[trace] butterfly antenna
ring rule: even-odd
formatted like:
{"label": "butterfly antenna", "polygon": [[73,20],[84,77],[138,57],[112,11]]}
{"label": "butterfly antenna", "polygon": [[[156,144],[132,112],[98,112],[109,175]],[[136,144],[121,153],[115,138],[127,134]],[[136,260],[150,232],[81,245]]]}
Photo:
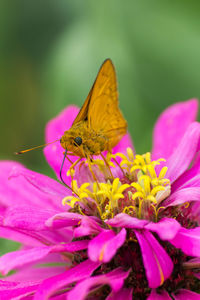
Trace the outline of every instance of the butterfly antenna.
{"label": "butterfly antenna", "polygon": [[52,142],[41,145],[28,149],[13,153],[17,155],[25,153],[36,149],[41,148],[56,142],[56,141],[60,141],[60,139],[58,139]]}
{"label": "butterfly antenna", "polygon": [[67,152],[67,148],[66,151],[65,150],[64,155],[60,170],[60,178],[63,184],[75,194],[78,196],[78,195],[68,184],[67,185],[63,179],[62,175],[62,171],[64,164],[64,162],[66,158]]}

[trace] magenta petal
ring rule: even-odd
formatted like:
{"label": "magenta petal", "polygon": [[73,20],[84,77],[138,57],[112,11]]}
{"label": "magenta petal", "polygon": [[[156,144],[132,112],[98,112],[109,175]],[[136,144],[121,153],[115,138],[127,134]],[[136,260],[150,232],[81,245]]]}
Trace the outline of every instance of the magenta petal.
{"label": "magenta petal", "polygon": [[179,143],[188,127],[192,122],[196,120],[198,109],[198,102],[195,98],[189,101],[177,103],[171,106],[164,111],[160,116],[155,126],[153,136],[153,146],[152,155],[153,159],[163,158],[167,159],[173,152]]}
{"label": "magenta petal", "polygon": [[84,216],[80,222],[80,226],[74,229],[74,236],[75,238],[84,236],[89,235],[96,235],[100,233],[103,229],[100,226],[95,220],[90,217]]}
{"label": "magenta petal", "polygon": [[188,290],[182,289],[181,289],[177,292],[179,293],[173,294],[172,295],[174,300],[200,300],[200,296],[199,292],[198,294],[194,292]]}
{"label": "magenta petal", "polygon": [[80,221],[83,217],[83,215],[80,215],[76,213],[64,212],[62,213],[57,214],[50,218],[46,221],[46,226],[50,228],[57,229],[64,227],[74,226],[79,224]]}
{"label": "magenta petal", "polygon": [[176,192],[176,191],[184,188],[184,189],[189,187],[199,187],[200,185],[200,175],[195,175],[194,178],[191,174],[191,176],[189,176],[190,174],[189,173],[191,169],[189,169],[173,183],[172,188],[172,193]]}
{"label": "magenta petal", "polygon": [[90,277],[90,278],[84,280],[75,286],[68,294],[68,300],[75,300],[73,299],[80,300],[84,300],[89,292],[93,289],[91,288],[96,288],[97,286],[101,286],[106,284],[110,285],[113,291],[115,292],[120,291],[123,285],[124,281],[127,277],[129,273],[129,270],[128,272],[124,272],[121,268],[119,268],[112,271],[110,272],[102,275]]}
{"label": "magenta petal", "polygon": [[126,236],[126,231],[124,228],[117,234],[115,234],[112,230],[106,231],[101,232],[100,234],[90,241],[88,248],[88,254],[89,258],[93,261],[101,261],[105,263],[110,261],[117,251],[123,244],[125,240]]}
{"label": "magenta petal", "polygon": [[174,238],[175,239],[170,240],[170,244],[171,242],[176,248],[180,248],[184,253],[190,256],[200,256],[200,227],[197,227],[193,229],[189,229],[181,228],[177,234]]}
{"label": "magenta petal", "polygon": [[66,265],[63,264],[62,266],[53,266],[39,267],[37,264],[37,267],[33,266],[28,266],[21,268],[15,273],[11,275],[6,277],[6,280],[12,282],[14,281],[19,282],[24,282],[33,281],[38,282],[55,275],[63,273],[65,270],[66,272]]}
{"label": "magenta petal", "polygon": [[71,196],[71,192],[64,186],[55,180],[54,180],[49,177],[39,173],[34,172],[25,168],[21,169],[17,168],[14,168],[10,174],[10,179],[18,178],[23,176],[25,180],[36,189],[35,194],[37,190],[38,191],[42,193],[44,199],[44,195],[45,197],[45,208],[47,204],[49,206],[47,207],[58,208],[64,210],[63,206],[61,200],[62,202],[63,196],[64,197],[70,194]]}
{"label": "magenta petal", "polygon": [[14,282],[9,282],[2,280],[0,280],[0,299],[5,300],[16,299],[20,299],[19,297],[23,295],[25,296],[33,293],[37,288],[38,284],[33,282],[22,283]]}
{"label": "magenta petal", "polygon": [[[120,152],[126,154],[127,154],[126,150],[128,147],[132,149],[134,149],[131,137],[129,133],[127,133],[120,141],[112,150],[112,153],[115,153]],[[133,151],[134,153],[134,150]]]}
{"label": "magenta petal", "polygon": [[53,293],[62,288],[74,282],[77,282],[85,278],[89,277],[96,268],[98,268],[99,264],[100,263],[94,262],[89,261],[91,260],[87,260],[72,268],[63,273],[50,278],[43,281],[34,297],[35,300],[45,300],[49,298]]}
{"label": "magenta petal", "polygon": [[163,203],[164,206],[166,207],[171,206],[175,206],[180,205],[186,202],[199,201],[200,201],[200,187],[188,187],[176,191],[169,196]]}
{"label": "magenta petal", "polygon": [[[46,127],[46,132],[45,134],[46,138],[46,142],[48,143],[61,138],[65,131],[69,129],[71,126],[73,122],[79,111],[79,108],[75,106],[69,106],[69,107],[65,109],[56,117],[49,122]],[[55,172],[58,178],[59,180],[60,178],[59,174],[60,172],[60,168],[62,163],[64,150],[61,146],[59,141],[47,146],[44,150],[44,154],[48,162]],[[70,164],[66,158],[62,173],[64,181],[68,184],[70,184],[71,178],[66,176],[67,170],[69,169],[70,165]],[[78,158],[73,156],[69,158],[74,162],[74,161]]]}
{"label": "magenta petal", "polygon": [[163,292],[157,293],[157,292],[154,288],[151,292],[150,296],[146,299],[149,300],[171,300],[171,298],[166,291],[161,291]]}
{"label": "magenta petal", "polygon": [[181,225],[174,219],[166,218],[161,219],[158,223],[154,223],[152,222],[146,225],[145,228],[146,229],[156,232],[162,240],[168,240],[173,239],[181,227]]}
{"label": "magenta petal", "polygon": [[51,252],[53,253],[68,252],[72,252],[70,253],[86,249],[88,247],[89,241],[90,240],[82,240],[80,241],[75,241],[70,243],[64,244],[60,244],[52,246]]}
{"label": "magenta petal", "polygon": [[107,300],[132,300],[133,290],[129,288],[130,289],[126,288],[121,289],[120,291],[116,292],[112,292],[106,299]]}
{"label": "magenta petal", "polygon": [[106,223],[111,226],[116,227],[120,227],[140,229],[144,228],[144,226],[149,222],[145,220],[140,220],[136,218],[130,216],[124,213],[121,213],[117,215],[112,219],[109,219],[109,220],[104,223]]}
{"label": "magenta petal", "polygon": [[37,235],[33,234],[33,236],[31,235],[27,235],[27,233],[23,231],[17,229],[11,228],[13,229],[0,226],[0,237],[3,238],[21,243],[25,245],[32,246],[41,246],[41,242],[40,239],[38,239]]}
{"label": "magenta petal", "polygon": [[46,256],[51,250],[51,247],[37,247],[39,248],[35,248],[28,250],[24,250],[11,252],[4,255],[0,257],[0,270],[3,275],[5,275],[11,270],[17,267],[20,267],[26,264],[34,262],[39,260]]}
{"label": "magenta petal", "polygon": [[21,229],[37,231],[42,230],[46,230],[47,228],[45,225],[45,221],[51,217],[52,216],[56,214],[56,211],[52,210],[35,208],[30,206],[13,206],[7,210],[4,218],[3,223],[4,226],[16,228]]}
{"label": "magenta petal", "polygon": [[149,285],[149,287],[154,288],[156,288],[163,284],[164,281],[170,276],[173,269],[173,264],[170,258],[166,252],[155,238],[151,233],[147,231],[143,231],[142,233],[135,231],[136,236],[140,245],[141,250],[145,269],[147,278]]}
{"label": "magenta petal", "polygon": [[28,205],[36,207],[46,208],[47,207],[53,209],[63,209],[61,201],[67,194],[67,189],[60,184],[56,181],[46,176],[29,170],[24,167],[18,163],[9,161],[2,161],[0,164],[0,203],[6,207],[14,205]]}
{"label": "magenta petal", "polygon": [[194,163],[192,167],[185,172],[184,173],[183,175],[174,182],[172,191],[173,191],[181,187],[196,186],[200,186],[200,154],[198,153]]}
{"label": "magenta petal", "polygon": [[167,161],[168,170],[167,173],[166,177],[170,179],[171,182],[173,182],[182,174],[186,171],[193,159],[195,155],[199,150],[200,130],[200,123],[194,122],[189,125],[183,137],[173,153],[172,154]]}

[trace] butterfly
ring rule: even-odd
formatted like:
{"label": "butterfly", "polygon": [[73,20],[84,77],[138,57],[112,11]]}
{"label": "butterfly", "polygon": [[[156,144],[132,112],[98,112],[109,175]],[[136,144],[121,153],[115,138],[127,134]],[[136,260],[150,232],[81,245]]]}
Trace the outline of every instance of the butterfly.
{"label": "butterfly", "polygon": [[87,158],[91,155],[98,155],[104,151],[108,151],[111,152],[113,147],[119,142],[127,130],[127,124],[118,106],[118,95],[116,77],[115,69],[111,59],[105,60],[100,69],[93,85],[83,105],[69,130],[65,131],[60,140],[61,146],[80,158],[84,157]]}
{"label": "butterfly", "polygon": [[60,140],[61,146],[66,150],[66,154],[74,155],[79,157],[78,161],[73,166],[79,162],[82,158],[86,158],[89,162],[92,155],[98,155],[105,151],[111,152],[113,147],[117,145],[127,130],[127,123],[122,114],[119,108],[116,74],[114,66],[110,59],[106,59],[101,66],[93,85],[83,105],[69,130],[65,131]]}
{"label": "butterfly", "polygon": [[[127,132],[127,123],[122,114],[119,108],[117,82],[115,69],[111,59],[106,59],[101,66],[93,85],[85,101],[73,123],[70,129],[64,132],[63,136],[59,139],[61,146],[65,149],[64,156],[60,171],[61,180],[65,183],[62,178],[62,169],[66,155],[71,155],[79,157],[78,160],[70,167],[74,167],[82,158],[86,158],[91,171],[93,173],[90,163],[93,155],[102,155],[103,150],[111,153],[114,146],[116,146],[121,139]],[[21,151],[16,154],[20,154],[33,149]],[[108,165],[104,157],[102,156],[106,164]],[[66,184],[67,187],[70,187]],[[95,178],[94,173],[93,176]]]}

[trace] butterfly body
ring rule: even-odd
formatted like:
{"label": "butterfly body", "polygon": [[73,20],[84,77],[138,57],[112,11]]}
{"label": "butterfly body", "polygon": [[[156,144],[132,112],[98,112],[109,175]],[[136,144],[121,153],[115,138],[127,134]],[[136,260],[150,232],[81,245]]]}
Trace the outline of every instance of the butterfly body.
{"label": "butterfly body", "polygon": [[[60,142],[62,147],[68,151],[72,153],[76,156],[83,157],[87,157],[90,155],[98,155],[102,152],[106,150],[108,150],[108,146],[109,142],[108,138],[105,136],[100,132],[96,133],[93,129],[89,129],[87,121],[81,121],[71,127],[68,131],[66,131],[62,137]],[[79,141],[78,143],[75,141]]]}

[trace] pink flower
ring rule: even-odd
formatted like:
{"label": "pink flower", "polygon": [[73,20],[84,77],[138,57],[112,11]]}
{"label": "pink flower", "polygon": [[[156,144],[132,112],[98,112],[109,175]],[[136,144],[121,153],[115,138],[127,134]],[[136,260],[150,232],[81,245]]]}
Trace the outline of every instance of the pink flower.
{"label": "pink flower", "polygon": [[[157,121],[154,132],[152,155],[135,155],[130,137],[126,135],[114,149],[112,157],[107,157],[114,179],[107,181],[109,176],[107,168],[102,168],[101,160],[94,160],[94,171],[98,179],[98,184],[93,181],[86,164],[80,164],[76,169],[73,185],[79,197],[72,195],[70,190],[57,181],[27,169],[17,162],[0,162],[0,205],[1,213],[0,236],[21,243],[21,249],[1,256],[0,261],[0,270],[5,277],[0,282],[0,299],[85,299],[89,293],[95,299],[172,299],[199,299],[200,237],[199,219],[200,215],[200,179],[199,170],[200,124],[195,122],[198,106],[197,100],[191,100],[186,102],[178,103],[168,108]],[[78,112],[77,107],[69,107],[47,125],[46,134],[47,142],[57,139],[69,128]],[[45,148],[45,157],[59,178],[60,167],[63,159],[63,150],[58,142]],[[71,177],[66,175],[71,164],[66,160],[63,172],[65,182],[71,185]],[[10,270],[15,270],[14,274],[9,274]]]}

